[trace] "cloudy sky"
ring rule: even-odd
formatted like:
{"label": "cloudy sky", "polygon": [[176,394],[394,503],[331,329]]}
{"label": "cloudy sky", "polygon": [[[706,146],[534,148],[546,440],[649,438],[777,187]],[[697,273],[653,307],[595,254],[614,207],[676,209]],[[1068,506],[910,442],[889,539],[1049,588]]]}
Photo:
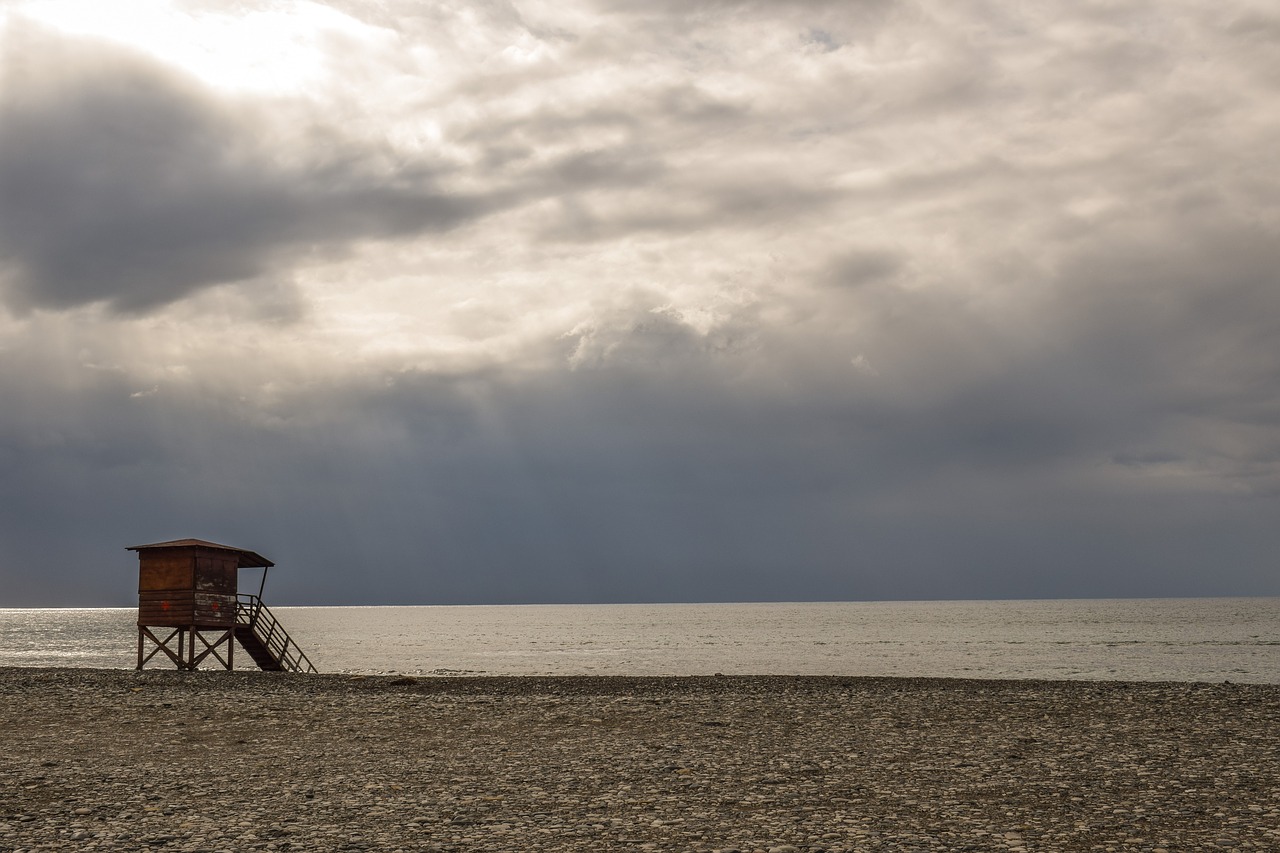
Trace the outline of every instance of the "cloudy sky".
{"label": "cloudy sky", "polygon": [[0,605],[126,605],[135,600],[136,560],[123,546],[189,536],[250,548],[277,560],[268,600],[290,604],[929,599],[1280,594],[1280,12],[1270,0],[936,0],[504,0],[0,2]]}

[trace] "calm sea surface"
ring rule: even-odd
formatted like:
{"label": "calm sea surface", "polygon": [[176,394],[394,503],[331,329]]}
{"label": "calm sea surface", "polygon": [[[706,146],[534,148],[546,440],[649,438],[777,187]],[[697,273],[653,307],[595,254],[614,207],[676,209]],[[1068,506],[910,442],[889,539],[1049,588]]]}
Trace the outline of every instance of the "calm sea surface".
{"label": "calm sea surface", "polygon": [[[356,607],[272,608],[320,671],[514,675],[623,674],[627,675],[804,674],[1266,682],[1280,684],[1280,598],[1218,599],[614,605]],[[132,668],[136,653],[135,609],[0,609],[0,666],[66,666]],[[246,654],[238,654],[237,665],[252,666]]]}

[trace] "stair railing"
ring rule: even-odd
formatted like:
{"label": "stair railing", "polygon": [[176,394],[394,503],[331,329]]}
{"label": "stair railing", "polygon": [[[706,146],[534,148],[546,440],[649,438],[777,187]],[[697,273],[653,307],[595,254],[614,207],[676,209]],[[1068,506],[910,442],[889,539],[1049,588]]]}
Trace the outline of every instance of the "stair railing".
{"label": "stair railing", "polygon": [[318,672],[305,654],[258,596],[250,594],[237,594],[237,622],[250,627],[257,638],[268,650],[274,659],[284,668],[296,672]]}

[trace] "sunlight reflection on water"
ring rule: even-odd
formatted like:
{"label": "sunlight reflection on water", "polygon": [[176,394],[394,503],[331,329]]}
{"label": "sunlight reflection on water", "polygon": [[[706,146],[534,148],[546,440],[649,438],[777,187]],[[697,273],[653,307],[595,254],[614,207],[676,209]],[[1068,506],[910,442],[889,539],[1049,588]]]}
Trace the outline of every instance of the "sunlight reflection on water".
{"label": "sunlight reflection on water", "polygon": [[[613,674],[620,675],[792,674],[1280,682],[1280,598],[1207,599],[821,603],[364,607],[275,607],[276,614],[321,671],[525,675]],[[133,667],[136,651],[135,610],[113,609],[0,609],[0,665]],[[247,655],[238,655],[238,667],[251,665]]]}

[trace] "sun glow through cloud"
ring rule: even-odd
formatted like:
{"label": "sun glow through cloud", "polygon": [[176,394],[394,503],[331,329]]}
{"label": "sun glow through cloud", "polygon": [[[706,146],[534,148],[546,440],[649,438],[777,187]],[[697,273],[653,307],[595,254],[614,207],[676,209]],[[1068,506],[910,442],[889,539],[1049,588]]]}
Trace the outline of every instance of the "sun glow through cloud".
{"label": "sun glow through cloud", "polygon": [[344,39],[368,43],[384,36],[375,29],[320,3],[304,2],[275,3],[260,9],[238,10],[213,4],[177,4],[163,0],[131,0],[122,4],[91,0],[45,0],[41,2],[19,3],[9,9],[10,18],[23,17],[71,35],[101,39],[131,47],[190,73],[210,85],[221,89],[262,94],[296,94],[305,92],[336,72],[331,63],[334,44]]}

